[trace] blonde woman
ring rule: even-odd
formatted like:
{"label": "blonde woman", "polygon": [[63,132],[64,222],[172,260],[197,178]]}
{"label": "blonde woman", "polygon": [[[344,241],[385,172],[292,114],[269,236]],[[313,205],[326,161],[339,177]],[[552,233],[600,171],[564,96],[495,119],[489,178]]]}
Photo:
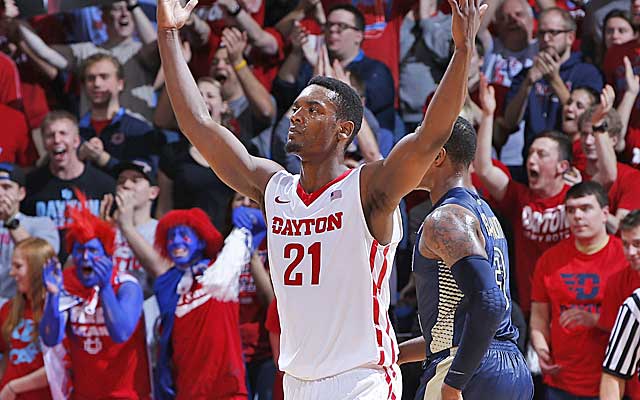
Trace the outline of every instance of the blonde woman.
{"label": "blonde woman", "polygon": [[19,242],[16,246],[13,253],[10,276],[16,280],[17,294],[0,308],[0,349],[3,365],[0,369],[0,400],[26,399],[43,400],[51,398],[44,366],[38,330],[38,326],[41,318],[45,295],[45,289],[42,282],[42,273],[44,265],[57,254],[47,241],[36,237],[32,237]]}

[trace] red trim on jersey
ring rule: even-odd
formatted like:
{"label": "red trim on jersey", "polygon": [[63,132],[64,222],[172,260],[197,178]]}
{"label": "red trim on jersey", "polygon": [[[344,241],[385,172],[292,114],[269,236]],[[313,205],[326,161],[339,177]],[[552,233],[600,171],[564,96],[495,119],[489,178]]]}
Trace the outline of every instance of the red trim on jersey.
{"label": "red trim on jersey", "polygon": [[386,247],[385,247],[383,251],[383,255],[384,259],[380,274],[378,278],[377,285],[378,291],[381,290],[382,282],[387,270],[387,254],[390,247],[388,246]]}
{"label": "red trim on jersey", "polygon": [[[373,320],[376,332],[376,339],[379,350],[379,358],[378,365],[384,365],[385,361],[385,357],[383,341],[383,331],[379,321],[380,307],[378,297],[379,289],[377,285],[376,278],[373,274],[375,270],[375,259],[377,254],[377,250],[379,246],[378,242],[374,239],[371,249],[370,256],[370,265],[372,280],[373,311]],[[385,248],[385,256],[387,249],[389,248]]]}
{"label": "red trim on jersey", "polygon": [[296,193],[297,193],[301,201],[308,207],[322,194],[331,186],[347,177],[354,169],[349,169],[339,176],[326,184],[317,190],[311,193],[306,193],[299,181],[298,183]]}
{"label": "red trim on jersey", "polygon": [[[389,391],[388,394],[387,399],[396,400],[396,397],[394,392],[393,391],[393,381],[389,373],[389,368],[384,367],[385,375],[385,379],[389,387]],[[395,377],[395,371],[391,370],[393,371]]]}

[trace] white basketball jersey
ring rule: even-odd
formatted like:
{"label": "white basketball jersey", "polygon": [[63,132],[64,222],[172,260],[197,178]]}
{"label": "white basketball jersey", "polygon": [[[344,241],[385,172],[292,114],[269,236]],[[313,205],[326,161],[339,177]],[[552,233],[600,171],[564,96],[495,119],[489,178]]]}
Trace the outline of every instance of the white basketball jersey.
{"label": "white basketball jersey", "polygon": [[360,195],[360,168],[349,171],[312,194],[306,194],[299,184],[300,176],[281,171],[275,174],[268,182],[265,194],[265,204],[270,271],[277,301],[281,328],[279,368],[298,379],[312,380],[324,378],[361,366],[390,366],[397,361],[398,350],[395,334],[388,318],[389,295],[389,278],[397,245],[403,236],[399,208],[393,213],[393,233],[391,243],[385,246],[379,244],[369,232],[363,212]]}

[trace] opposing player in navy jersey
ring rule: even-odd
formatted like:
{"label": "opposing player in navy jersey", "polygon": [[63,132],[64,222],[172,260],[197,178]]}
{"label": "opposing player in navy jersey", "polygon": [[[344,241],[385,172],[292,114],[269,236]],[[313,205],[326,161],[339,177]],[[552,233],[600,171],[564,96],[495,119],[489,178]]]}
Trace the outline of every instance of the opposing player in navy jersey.
{"label": "opposing player in navy jersey", "polygon": [[[285,398],[311,400],[356,399],[360,400],[401,399],[401,381],[396,363],[398,351],[395,335],[387,314],[390,299],[389,280],[393,256],[403,232],[398,206],[402,198],[416,187],[448,138],[466,97],[469,68],[482,15],[488,7],[477,0],[448,0],[452,10],[452,35],[455,48],[450,62],[420,127],[400,140],[385,159],[351,170],[344,165],[345,150],[359,131],[363,116],[361,100],[355,90],[339,80],[322,76],[314,77],[294,102],[286,150],[302,159],[300,175],[291,175],[274,161],[251,156],[234,134],[211,119],[183,56],[179,32],[197,1],[191,0],[183,8],[178,0],[158,0],[158,43],[169,96],[181,129],[207,161],[215,173],[229,186],[259,203],[265,213],[270,269],[282,330],[278,367],[286,373],[283,379]],[[241,71],[246,65],[238,63],[236,70]]]}
{"label": "opposing player in navy jersey", "polygon": [[475,155],[476,133],[468,121],[459,117],[454,125],[452,135],[440,151],[431,167],[425,175],[419,187],[430,191],[433,207],[419,231],[414,251],[413,266],[416,282],[419,314],[423,336],[400,345],[399,363],[426,360],[424,376],[417,397],[426,399],[505,400],[530,400],[534,394],[532,380],[524,359],[516,345],[518,330],[511,322],[511,299],[509,289],[509,267],[507,242],[499,222],[485,201],[480,198],[473,189],[464,186],[464,178]]}

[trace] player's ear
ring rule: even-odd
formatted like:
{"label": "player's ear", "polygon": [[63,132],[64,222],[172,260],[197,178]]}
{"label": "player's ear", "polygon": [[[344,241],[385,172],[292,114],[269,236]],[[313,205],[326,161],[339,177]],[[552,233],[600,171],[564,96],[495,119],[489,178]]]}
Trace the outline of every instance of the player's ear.
{"label": "player's ear", "polygon": [[351,121],[343,121],[339,123],[338,136],[339,140],[348,140],[353,133],[355,126],[353,122]]}
{"label": "player's ear", "polygon": [[438,167],[442,166],[447,156],[446,148],[442,147],[439,152],[438,152],[434,161],[433,166]]}

